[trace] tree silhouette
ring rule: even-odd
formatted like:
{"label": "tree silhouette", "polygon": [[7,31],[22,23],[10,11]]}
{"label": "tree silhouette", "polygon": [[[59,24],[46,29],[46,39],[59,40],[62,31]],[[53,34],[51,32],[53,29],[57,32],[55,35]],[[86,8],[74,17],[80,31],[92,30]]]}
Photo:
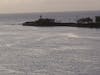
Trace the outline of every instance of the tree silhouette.
{"label": "tree silhouette", "polygon": [[82,18],[76,21],[78,22],[76,23],[85,24],[93,23],[93,20],[89,17],[85,18]]}

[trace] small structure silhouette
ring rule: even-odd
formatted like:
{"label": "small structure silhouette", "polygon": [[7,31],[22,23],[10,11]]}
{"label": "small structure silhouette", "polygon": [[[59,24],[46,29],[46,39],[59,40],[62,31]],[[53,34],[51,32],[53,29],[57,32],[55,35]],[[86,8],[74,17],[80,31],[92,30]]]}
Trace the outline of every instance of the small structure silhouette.
{"label": "small structure silhouette", "polygon": [[95,19],[95,21],[96,23],[100,23],[100,16],[96,16]]}
{"label": "small structure silhouette", "polygon": [[26,22],[22,24],[25,26],[28,26],[26,25],[31,26],[54,26],[56,24],[55,19],[43,18],[40,14],[40,18],[38,20],[30,22]]}

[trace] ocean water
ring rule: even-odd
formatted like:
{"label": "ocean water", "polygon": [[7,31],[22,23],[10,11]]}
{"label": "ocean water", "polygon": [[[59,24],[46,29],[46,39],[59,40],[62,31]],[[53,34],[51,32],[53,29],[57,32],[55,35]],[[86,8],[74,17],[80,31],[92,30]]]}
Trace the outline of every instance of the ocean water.
{"label": "ocean water", "polygon": [[0,14],[0,25],[4,24],[5,25],[15,25],[20,24],[26,21],[33,21],[39,19],[40,15],[42,15],[44,19],[45,18],[53,18],[54,19],[58,22],[76,22],[78,19],[86,17],[91,17],[94,21],[95,19],[94,20],[95,16],[100,16],[100,11],[87,11],[85,12],[59,12],[55,13],[57,12],[53,13],[30,13],[16,14]]}
{"label": "ocean water", "polygon": [[[100,75],[100,29],[79,28],[75,27],[34,27],[28,26],[16,25],[18,24],[25,21],[32,20],[32,18],[34,18],[33,20],[37,19],[38,18],[37,15],[36,15],[31,18],[30,17],[28,18],[27,16],[29,15],[21,14],[15,14],[17,15],[11,14],[13,15],[1,15],[0,20],[0,75]],[[95,15],[99,15],[100,14],[95,13]],[[59,17],[62,15],[60,14],[61,15],[56,17],[56,18]],[[59,18],[62,20],[65,18]],[[21,15],[25,15],[26,16],[23,16]],[[93,16],[93,15],[94,14],[90,15]],[[57,15],[56,13],[55,16]]]}

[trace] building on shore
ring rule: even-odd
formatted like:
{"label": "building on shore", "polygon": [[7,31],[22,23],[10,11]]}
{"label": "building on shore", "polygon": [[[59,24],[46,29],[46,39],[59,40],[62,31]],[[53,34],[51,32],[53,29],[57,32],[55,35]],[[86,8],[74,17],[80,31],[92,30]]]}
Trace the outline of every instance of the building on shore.
{"label": "building on shore", "polygon": [[100,23],[100,16],[95,16],[95,21],[96,23]]}

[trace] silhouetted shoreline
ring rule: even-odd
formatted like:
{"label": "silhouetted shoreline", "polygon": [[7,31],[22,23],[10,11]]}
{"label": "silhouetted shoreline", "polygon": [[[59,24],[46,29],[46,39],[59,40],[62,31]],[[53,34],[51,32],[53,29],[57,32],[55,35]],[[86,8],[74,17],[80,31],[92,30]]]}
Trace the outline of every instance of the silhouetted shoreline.
{"label": "silhouetted shoreline", "polygon": [[46,25],[35,25],[27,23],[22,25],[25,26],[30,26],[43,27],[55,27],[59,26],[59,27],[63,26],[70,27],[77,27],[90,28],[100,28],[100,23],[96,23],[84,24],[71,23],[58,23]]}
{"label": "silhouetted shoreline", "polygon": [[25,22],[21,25],[26,26],[32,26],[45,27],[50,27],[59,26],[63,26],[76,27],[90,28],[100,28],[100,16],[96,16],[95,18],[95,22],[92,21],[94,20],[89,17],[83,18],[77,20],[77,23],[71,23],[73,22],[69,23],[64,23],[56,22],[55,19],[44,18],[43,19],[41,15],[40,18],[38,20],[29,22]]}

